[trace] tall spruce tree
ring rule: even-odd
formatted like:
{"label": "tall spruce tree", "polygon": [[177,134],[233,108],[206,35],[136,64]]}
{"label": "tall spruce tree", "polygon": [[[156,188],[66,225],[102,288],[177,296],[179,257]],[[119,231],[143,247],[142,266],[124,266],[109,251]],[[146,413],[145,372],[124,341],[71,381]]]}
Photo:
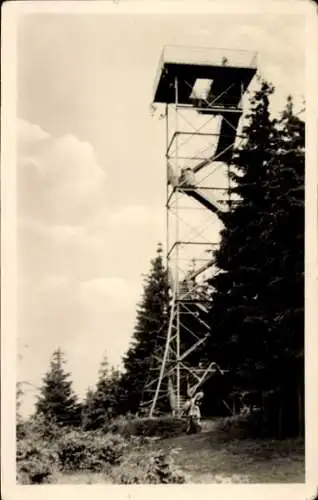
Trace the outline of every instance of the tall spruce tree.
{"label": "tall spruce tree", "polygon": [[53,353],[49,369],[43,379],[43,383],[35,406],[36,408],[35,415],[43,417],[45,422],[49,423],[53,422],[61,426],[78,426],[81,422],[81,409],[76,396],[72,388],[72,382],[70,379],[70,374],[64,370],[65,361],[63,352],[58,347]]}
{"label": "tall spruce tree", "polygon": [[83,401],[82,404],[82,426],[84,430],[88,430],[92,429],[92,420],[93,420],[92,416],[94,416],[94,390],[92,387],[88,387]]}
{"label": "tall spruce tree", "polygon": [[260,300],[267,304],[268,336],[267,345],[270,361],[267,365],[266,376],[271,382],[271,390],[274,397],[277,416],[278,434],[303,433],[304,429],[304,170],[305,124],[294,112],[292,98],[289,97],[285,108],[277,124],[277,152],[270,173],[270,179],[267,196],[271,199],[272,209],[270,214],[264,214],[263,224],[265,228],[261,239],[267,258],[264,264],[268,278],[267,286],[260,291]]}
{"label": "tall spruce tree", "polygon": [[98,375],[98,379],[95,390],[91,389],[88,390],[83,405],[83,426],[86,430],[107,428],[112,418],[116,416],[119,403],[119,394],[118,390],[119,378],[120,376],[118,371],[112,367],[111,369],[106,355],[101,363]]}
{"label": "tall spruce tree", "polygon": [[137,310],[136,323],[131,344],[126,354],[123,359],[125,371],[121,379],[120,390],[123,391],[121,397],[121,413],[129,412],[136,413],[140,408],[141,403],[146,403],[152,399],[153,395],[154,385],[149,390],[145,389],[146,383],[147,382],[159,375],[160,354],[165,344],[165,340],[168,323],[168,303],[169,299],[168,292],[169,289],[167,273],[163,261],[161,244],[157,250],[157,255],[151,262],[151,268],[149,273],[145,278],[143,295]]}
{"label": "tall spruce tree", "polygon": [[263,81],[260,89],[251,100],[251,109],[245,131],[247,139],[243,147],[235,152],[232,178],[236,185],[233,191],[240,196],[240,201],[232,212],[227,215],[219,250],[215,253],[216,263],[220,271],[211,281],[213,305],[210,314],[211,332],[209,355],[230,370],[229,380],[232,391],[255,391],[262,396],[284,389],[282,372],[286,381],[292,374],[291,363],[287,369],[287,359],[295,361],[297,355],[301,357],[301,347],[303,343],[303,196],[303,160],[304,126],[293,114],[291,99],[280,121],[272,120],[269,113],[269,97],[275,89]]}
{"label": "tall spruce tree", "polygon": [[210,353],[211,357],[217,356],[221,365],[235,375],[233,379],[233,387],[241,378],[244,389],[254,384],[255,377],[255,362],[262,347],[262,337],[261,330],[267,328],[260,318],[261,312],[260,305],[257,300],[258,294],[266,279],[260,266],[260,257],[263,253],[259,240],[262,229],[261,225],[262,213],[266,211],[267,177],[267,166],[274,153],[274,129],[269,113],[269,97],[273,90],[268,84],[263,83],[260,90],[251,98],[251,112],[247,117],[248,123],[244,129],[247,139],[243,147],[234,156],[236,171],[232,171],[232,180],[237,184],[233,191],[240,196],[240,201],[232,212],[227,215],[219,249],[214,254],[219,273],[208,282],[212,287],[211,336]]}
{"label": "tall spruce tree", "polygon": [[16,421],[18,424],[21,423],[22,419],[21,410],[22,403],[22,399],[24,395],[24,393],[21,382],[17,382],[16,385]]}

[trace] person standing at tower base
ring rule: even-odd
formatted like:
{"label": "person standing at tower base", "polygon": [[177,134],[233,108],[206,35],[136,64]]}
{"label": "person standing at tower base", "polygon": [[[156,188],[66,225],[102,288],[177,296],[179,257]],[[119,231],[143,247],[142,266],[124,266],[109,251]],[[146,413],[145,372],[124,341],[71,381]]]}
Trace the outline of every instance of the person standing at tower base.
{"label": "person standing at tower base", "polygon": [[200,405],[202,401],[204,393],[200,392],[195,395],[188,401],[186,405],[187,425],[186,433],[189,434],[197,433],[201,431],[201,418]]}

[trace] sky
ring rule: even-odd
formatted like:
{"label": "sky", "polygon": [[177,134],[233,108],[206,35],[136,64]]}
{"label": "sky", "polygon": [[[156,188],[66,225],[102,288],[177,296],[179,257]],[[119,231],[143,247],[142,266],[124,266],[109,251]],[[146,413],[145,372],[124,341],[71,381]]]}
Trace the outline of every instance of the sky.
{"label": "sky", "polygon": [[[158,243],[165,240],[165,198],[164,121],[151,114],[152,90],[161,51],[164,45],[178,45],[238,48],[258,51],[260,73],[277,87],[272,102],[273,113],[282,110],[287,94],[293,94],[299,110],[305,91],[304,59],[305,25],[301,15],[285,14],[189,15],[32,14],[20,16],[18,32],[17,157],[18,275],[18,379],[38,386],[47,368],[53,350],[60,346],[65,354],[76,392],[82,397],[88,387],[96,382],[98,367],[105,353],[112,365],[119,365],[132,335],[137,303],[141,297],[143,274],[148,272]],[[26,415],[31,411],[35,392],[28,390],[25,396],[23,410]]]}

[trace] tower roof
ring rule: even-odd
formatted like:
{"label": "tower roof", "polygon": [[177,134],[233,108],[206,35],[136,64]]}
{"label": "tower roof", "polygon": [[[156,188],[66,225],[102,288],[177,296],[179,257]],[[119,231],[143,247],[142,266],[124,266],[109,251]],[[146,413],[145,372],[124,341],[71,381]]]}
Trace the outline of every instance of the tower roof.
{"label": "tower roof", "polygon": [[154,95],[153,102],[158,103],[176,103],[175,81],[178,80],[178,88],[177,99],[179,104],[193,104],[193,89],[198,80],[205,80],[210,81],[212,91],[216,96],[229,91],[234,99],[239,101],[242,94],[246,90],[257,70],[257,53],[248,51],[177,46],[166,46],[162,52],[154,86]]}

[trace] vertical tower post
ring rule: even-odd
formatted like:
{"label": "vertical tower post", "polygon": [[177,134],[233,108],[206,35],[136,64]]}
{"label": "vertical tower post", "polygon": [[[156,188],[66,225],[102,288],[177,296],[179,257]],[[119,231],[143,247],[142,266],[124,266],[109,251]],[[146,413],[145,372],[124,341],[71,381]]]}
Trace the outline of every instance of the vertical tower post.
{"label": "vertical tower post", "polygon": [[[176,248],[175,263],[175,281],[177,289],[177,293],[176,314],[176,410],[178,413],[180,406],[180,319],[179,286],[178,288],[179,280],[179,270],[178,266],[179,256],[179,220],[177,217],[176,224],[176,240],[175,240],[177,244]],[[175,131],[178,132],[178,76],[175,76]],[[178,149],[179,138],[177,133],[175,140],[176,143],[175,148],[175,162],[176,170],[179,174]],[[179,209],[179,189],[177,186],[176,193],[176,211],[180,210]]]}

